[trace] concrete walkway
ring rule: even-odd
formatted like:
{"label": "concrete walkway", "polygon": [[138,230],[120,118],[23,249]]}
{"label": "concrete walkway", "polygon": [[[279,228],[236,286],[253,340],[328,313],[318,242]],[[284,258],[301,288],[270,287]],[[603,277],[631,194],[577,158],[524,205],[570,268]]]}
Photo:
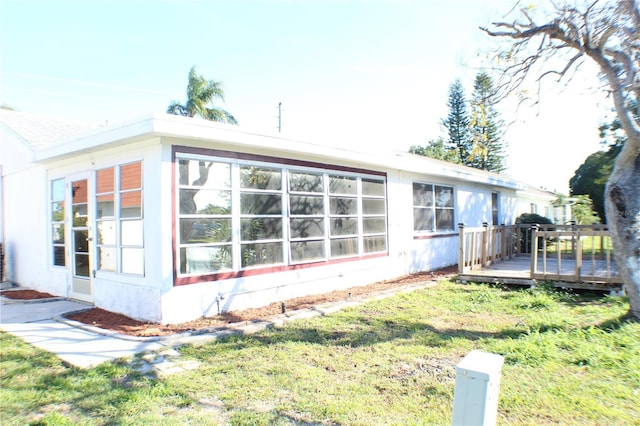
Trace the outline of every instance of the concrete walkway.
{"label": "concrete walkway", "polygon": [[234,335],[251,334],[295,320],[330,314],[348,307],[358,306],[370,300],[380,300],[401,292],[409,292],[435,285],[434,281],[426,281],[399,289],[391,289],[356,299],[324,305],[287,313],[268,320],[230,324],[226,327],[158,337],[141,337],[127,336],[66,319],[62,315],[71,312],[88,309],[91,305],[59,298],[35,300],[19,300],[0,297],[0,329],[17,337],[32,345],[56,355],[69,364],[82,368],[92,368],[104,362],[126,357],[133,357],[138,354],[145,354],[132,360],[132,368],[144,375],[157,376],[193,369],[198,367],[194,361],[180,359],[180,353],[172,348],[186,344],[198,344]]}
{"label": "concrete walkway", "polygon": [[144,341],[124,340],[117,337],[100,334],[86,330],[55,319],[66,313],[86,309],[91,306],[85,304],[66,300],[56,300],[36,303],[18,303],[14,302],[0,305],[0,329],[5,331],[41,349],[55,354],[69,364],[83,368],[93,367],[103,362],[134,355],[138,353],[160,350],[164,347],[161,343],[152,341]]}

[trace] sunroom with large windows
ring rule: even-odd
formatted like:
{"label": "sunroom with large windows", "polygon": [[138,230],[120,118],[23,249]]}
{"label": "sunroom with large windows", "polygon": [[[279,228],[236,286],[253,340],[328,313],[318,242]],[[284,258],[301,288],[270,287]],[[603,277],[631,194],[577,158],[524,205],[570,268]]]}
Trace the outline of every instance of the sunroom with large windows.
{"label": "sunroom with large windows", "polygon": [[201,152],[194,153],[175,150],[176,189],[176,247],[177,285],[199,281],[198,277],[205,279],[230,278],[250,273],[270,272],[347,259],[387,254],[387,228],[386,175],[379,173],[353,169],[345,170],[333,170],[316,163],[297,162],[252,155],[241,155],[217,151],[215,156]]}

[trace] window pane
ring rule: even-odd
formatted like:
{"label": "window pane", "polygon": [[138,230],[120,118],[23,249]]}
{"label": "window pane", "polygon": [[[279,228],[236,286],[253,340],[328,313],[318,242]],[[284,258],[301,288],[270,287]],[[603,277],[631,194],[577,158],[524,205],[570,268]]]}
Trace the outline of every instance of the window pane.
{"label": "window pane", "polygon": [[181,236],[180,240],[180,244],[206,243],[231,242],[231,219],[180,219],[180,232]]}
{"label": "window pane", "polygon": [[216,247],[188,247],[180,249],[180,258],[181,262],[180,271],[181,274],[199,274],[212,273],[223,270],[229,270],[232,266],[232,254],[230,245]]}
{"label": "window pane", "polygon": [[64,202],[56,202],[52,203],[52,221],[57,222],[64,222]]}
{"label": "window pane", "polygon": [[143,246],[143,220],[130,220],[126,221],[120,221],[121,229],[121,246]]}
{"label": "window pane", "polygon": [[107,168],[109,169],[98,170],[96,173],[96,193],[103,193],[114,192],[114,186],[115,188],[114,179],[114,168]]}
{"label": "window pane", "polygon": [[363,232],[367,234],[376,233],[382,233],[386,232],[385,218],[363,218]]}
{"label": "window pane", "polygon": [[124,248],[121,250],[122,256],[122,273],[141,275],[144,275],[144,250],[140,248]]}
{"label": "window pane", "polygon": [[251,241],[273,239],[282,239],[282,218],[253,218],[251,219],[241,219],[241,237],[242,241]]}
{"label": "window pane", "polygon": [[436,198],[435,202],[437,207],[453,207],[453,188],[447,187],[436,186],[435,189],[436,194]]}
{"label": "window pane", "polygon": [[324,219],[318,218],[292,218],[290,221],[290,238],[296,239],[299,238],[305,238],[320,237],[324,236]]}
{"label": "window pane", "polygon": [[414,206],[421,206],[428,207],[433,205],[433,186],[427,184],[413,183],[413,202]]}
{"label": "window pane", "polygon": [[281,198],[281,194],[250,193],[241,193],[241,214],[261,215],[276,214],[278,215],[282,213]]}
{"label": "window pane", "polygon": [[116,245],[116,240],[115,221],[98,221],[97,224],[97,243],[107,245]]}
{"label": "window pane", "polygon": [[292,262],[297,262],[313,260],[324,259],[324,241],[304,241],[300,242],[292,242],[290,245],[291,254],[291,258]]}
{"label": "window pane", "polygon": [[75,256],[75,268],[74,275],[78,277],[89,277],[89,255],[85,253],[77,253],[73,256]]}
{"label": "window pane", "polygon": [[52,227],[52,242],[55,244],[64,244],[65,242],[65,226],[62,222],[57,224],[53,224]]}
{"label": "window pane", "polygon": [[331,240],[331,257],[337,257],[355,255],[358,253],[358,243],[357,238],[347,238],[345,239],[335,239]]}
{"label": "window pane", "polygon": [[125,190],[138,189],[142,188],[142,162],[130,164],[120,166],[120,190]]}
{"label": "window pane", "polygon": [[436,230],[454,230],[453,221],[454,223],[453,216],[453,209],[436,209]]}
{"label": "window pane", "polygon": [[114,194],[109,194],[107,195],[101,195],[96,197],[97,204],[96,219],[107,218],[113,218],[115,213],[114,210]]}
{"label": "window pane", "polygon": [[199,214],[222,215],[227,215],[231,213],[231,191],[202,190],[180,189],[180,214]]}
{"label": "window pane", "polygon": [[329,181],[329,192],[332,194],[357,194],[356,178],[352,177],[338,176],[330,176]]}
{"label": "window pane", "polygon": [[241,247],[241,253],[242,259],[241,261],[242,267],[247,267],[257,265],[279,264],[283,262],[282,249],[282,243],[278,242],[276,243],[244,244]]}
{"label": "window pane", "polygon": [[58,179],[51,182],[51,201],[64,201],[65,197],[65,184],[64,179]]}
{"label": "window pane", "polygon": [[330,214],[335,215],[353,215],[357,214],[357,204],[355,198],[335,197],[330,197]]}
{"label": "window pane", "polygon": [[53,249],[53,265],[58,266],[64,266],[66,265],[65,258],[65,247],[63,246],[54,246]]}
{"label": "window pane", "polygon": [[362,200],[363,204],[363,214],[385,214],[385,199],[369,199],[365,198]]}
{"label": "window pane", "polygon": [[386,236],[371,236],[369,237],[364,237],[364,253],[385,252],[386,250]]}
{"label": "window pane", "polygon": [[349,235],[353,235],[357,234],[358,230],[358,223],[356,218],[331,218],[330,221],[330,236]]}
{"label": "window pane", "polygon": [[86,203],[88,199],[87,184],[87,180],[82,180],[80,181],[76,181],[72,183],[72,204],[79,204]]}
{"label": "window pane", "polygon": [[385,196],[385,188],[384,181],[368,179],[362,179],[362,191],[363,195],[378,196]]}
{"label": "window pane", "polygon": [[414,230],[419,231],[434,231],[434,225],[433,210],[429,208],[414,208]]}
{"label": "window pane", "polygon": [[74,246],[74,251],[78,253],[88,253],[89,249],[88,248],[88,230],[85,229],[81,230],[73,230]]}
{"label": "window pane", "polygon": [[125,218],[142,217],[142,191],[131,191],[133,192],[120,193],[120,217]]}
{"label": "window pane", "polygon": [[306,173],[299,173],[293,172],[289,174],[289,182],[290,190],[296,192],[316,192],[320,193],[323,192],[323,176],[314,174]]}
{"label": "window pane", "polygon": [[73,205],[73,226],[80,227],[87,226],[87,204],[80,204],[76,205]]}
{"label": "window pane", "polygon": [[290,207],[292,215],[322,215],[324,212],[324,198],[321,196],[290,196]]}
{"label": "window pane", "polygon": [[218,163],[205,161],[180,159],[178,163],[179,175],[179,185],[199,186],[206,188],[230,188],[231,165],[227,163]]}
{"label": "window pane", "polygon": [[116,271],[116,249],[111,247],[98,247],[98,269],[105,271]]}
{"label": "window pane", "polygon": [[280,169],[274,169],[249,166],[241,166],[240,171],[240,178],[241,188],[261,189],[270,190],[280,190],[282,186],[281,182],[282,180],[282,174]]}

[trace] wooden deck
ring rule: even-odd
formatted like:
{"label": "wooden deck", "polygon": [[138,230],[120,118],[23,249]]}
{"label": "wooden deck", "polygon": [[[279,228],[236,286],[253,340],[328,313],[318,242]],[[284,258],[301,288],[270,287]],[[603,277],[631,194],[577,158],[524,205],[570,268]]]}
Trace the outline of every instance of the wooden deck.
{"label": "wooden deck", "polygon": [[[540,282],[549,282],[558,287],[616,292],[622,291],[623,283],[617,272],[607,231],[600,228],[595,229],[583,227],[559,230],[533,230],[531,241],[531,254],[522,253],[517,249],[521,247],[520,231],[502,227],[465,228],[460,226],[460,252],[458,280],[462,282],[478,282],[533,286]],[[587,252],[583,250],[585,242],[591,238]],[[564,251],[560,242],[565,239],[565,248],[572,247]],[[556,242],[547,244],[547,240]],[[548,249],[553,246],[553,250]]]}
{"label": "wooden deck", "polygon": [[596,260],[594,269],[590,264],[586,270],[583,269],[584,274],[580,280],[575,281],[575,260],[562,259],[559,272],[557,259],[547,259],[546,271],[542,259],[538,259],[538,263],[533,278],[531,274],[531,256],[523,255],[513,258],[492,264],[484,268],[470,271],[458,275],[458,280],[462,282],[473,282],[533,286],[537,283],[549,281],[558,287],[580,289],[610,291],[622,291],[622,284],[615,273],[615,265],[609,265],[612,275],[608,272],[606,261]]}

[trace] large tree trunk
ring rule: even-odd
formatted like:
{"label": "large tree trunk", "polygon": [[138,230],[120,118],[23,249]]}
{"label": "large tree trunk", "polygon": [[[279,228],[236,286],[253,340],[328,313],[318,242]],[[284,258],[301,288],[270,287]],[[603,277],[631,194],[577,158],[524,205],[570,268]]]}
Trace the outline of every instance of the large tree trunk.
{"label": "large tree trunk", "polygon": [[606,214],[613,240],[614,248],[614,256],[619,274],[623,280],[626,292],[630,300],[630,316],[636,319],[640,319],[640,148],[640,141],[629,139],[623,150],[618,157],[606,187]]}

